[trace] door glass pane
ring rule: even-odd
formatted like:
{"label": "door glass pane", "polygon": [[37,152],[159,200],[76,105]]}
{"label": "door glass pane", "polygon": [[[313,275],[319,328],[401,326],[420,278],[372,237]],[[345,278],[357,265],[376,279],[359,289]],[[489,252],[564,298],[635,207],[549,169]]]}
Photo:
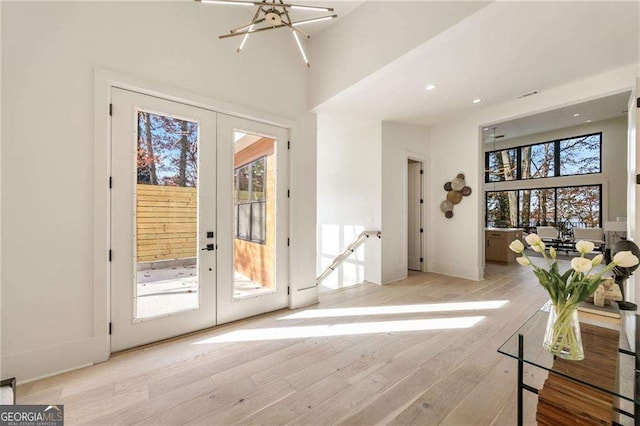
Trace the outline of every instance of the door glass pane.
{"label": "door glass pane", "polygon": [[275,274],[276,240],[275,218],[276,210],[276,160],[275,139],[236,131],[234,135],[234,174],[237,187],[237,195],[233,201],[236,227],[234,231],[234,275],[233,288],[234,299],[272,293],[276,290]]}
{"label": "door glass pane", "polygon": [[198,211],[197,195],[198,173],[198,123],[147,112],[137,111],[137,166],[135,251],[136,255],[135,308],[135,319],[145,319],[181,311],[195,309],[199,307],[199,292],[197,259]]}

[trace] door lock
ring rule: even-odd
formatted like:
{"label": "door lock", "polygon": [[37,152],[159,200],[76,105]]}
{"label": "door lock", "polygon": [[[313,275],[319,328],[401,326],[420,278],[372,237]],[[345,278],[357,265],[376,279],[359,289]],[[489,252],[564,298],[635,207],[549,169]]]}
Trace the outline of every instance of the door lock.
{"label": "door lock", "polygon": [[211,251],[215,250],[215,244],[207,244],[206,247],[202,248],[201,251]]}

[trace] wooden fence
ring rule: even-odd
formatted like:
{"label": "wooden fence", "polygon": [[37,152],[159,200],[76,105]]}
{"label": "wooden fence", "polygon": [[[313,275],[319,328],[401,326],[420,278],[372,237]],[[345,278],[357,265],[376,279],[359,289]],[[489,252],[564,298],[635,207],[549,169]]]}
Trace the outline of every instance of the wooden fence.
{"label": "wooden fence", "polygon": [[179,187],[148,185],[137,184],[137,191],[136,204],[137,262],[144,262],[190,258],[197,257],[197,189],[189,187]]}

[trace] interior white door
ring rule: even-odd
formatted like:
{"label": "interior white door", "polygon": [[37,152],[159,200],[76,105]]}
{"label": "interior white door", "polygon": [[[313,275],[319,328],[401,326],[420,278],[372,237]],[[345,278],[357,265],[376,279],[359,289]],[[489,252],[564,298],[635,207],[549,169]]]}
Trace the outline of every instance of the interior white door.
{"label": "interior white door", "polygon": [[130,91],[113,88],[112,95],[111,169],[112,173],[111,206],[111,348],[114,352],[209,327],[215,325],[216,313],[215,289],[216,269],[215,249],[216,203],[216,113],[206,110]]}
{"label": "interior white door", "polygon": [[283,308],[288,305],[288,177],[288,130],[244,119],[218,114],[218,146],[217,165],[219,186],[218,194],[217,227],[218,231],[217,320],[219,324]]}
{"label": "interior white door", "polygon": [[408,162],[408,204],[407,208],[408,214],[408,228],[407,232],[408,250],[408,270],[421,271],[421,260],[422,255],[421,250],[421,205],[420,201],[421,197],[421,177],[420,173],[421,167],[421,163],[417,162]]}

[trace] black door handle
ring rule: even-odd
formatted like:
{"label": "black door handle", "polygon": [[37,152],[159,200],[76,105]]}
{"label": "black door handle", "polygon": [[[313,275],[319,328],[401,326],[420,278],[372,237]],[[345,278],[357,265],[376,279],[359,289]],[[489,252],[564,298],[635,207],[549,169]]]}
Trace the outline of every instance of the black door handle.
{"label": "black door handle", "polygon": [[215,250],[215,244],[207,244],[206,247],[202,248],[201,251],[211,251]]}

